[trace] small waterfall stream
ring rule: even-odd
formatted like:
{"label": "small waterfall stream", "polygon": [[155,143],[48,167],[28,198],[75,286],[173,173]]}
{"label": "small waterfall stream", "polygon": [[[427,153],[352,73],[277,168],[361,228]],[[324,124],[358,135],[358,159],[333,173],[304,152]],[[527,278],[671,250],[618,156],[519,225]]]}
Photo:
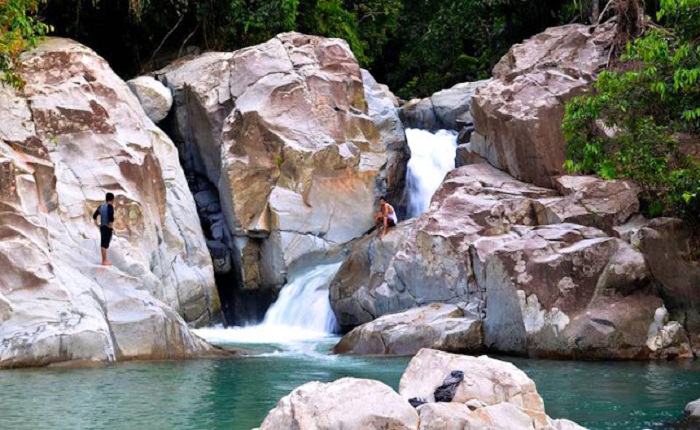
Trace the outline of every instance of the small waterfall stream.
{"label": "small waterfall stream", "polygon": [[457,133],[449,130],[439,130],[435,134],[425,130],[413,129],[406,129],[407,142],[411,151],[411,156],[407,165],[406,191],[408,204],[407,209],[407,218],[416,217],[428,209],[432,197],[449,171],[455,168],[455,159],[457,144]]}
{"label": "small waterfall stream", "polygon": [[342,263],[333,263],[314,266],[295,275],[282,289],[277,300],[268,310],[262,322],[258,325],[245,327],[233,327],[226,329],[218,328],[196,329],[197,334],[214,343],[284,343],[322,338],[332,335],[336,329],[337,322],[329,301],[328,286],[339,269]]}

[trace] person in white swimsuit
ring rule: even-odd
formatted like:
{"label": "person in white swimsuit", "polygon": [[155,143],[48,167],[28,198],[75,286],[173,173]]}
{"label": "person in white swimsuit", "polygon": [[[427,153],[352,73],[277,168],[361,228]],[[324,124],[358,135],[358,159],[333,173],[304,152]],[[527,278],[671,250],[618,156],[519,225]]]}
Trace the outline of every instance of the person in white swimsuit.
{"label": "person in white swimsuit", "polygon": [[387,234],[389,227],[397,226],[396,225],[398,221],[396,213],[392,205],[387,202],[385,197],[379,197],[379,211],[375,215],[375,224],[381,229],[380,238],[382,238]]}

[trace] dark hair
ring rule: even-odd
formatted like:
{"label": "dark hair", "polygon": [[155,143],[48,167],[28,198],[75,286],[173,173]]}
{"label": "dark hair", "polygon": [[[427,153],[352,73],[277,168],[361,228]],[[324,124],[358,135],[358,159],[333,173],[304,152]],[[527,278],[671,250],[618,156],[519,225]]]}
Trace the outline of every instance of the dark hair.
{"label": "dark hair", "polygon": [[384,196],[380,196],[378,200],[382,200],[387,201],[386,197]]}
{"label": "dark hair", "polygon": [[105,194],[107,195],[106,196],[105,200],[108,202],[113,201],[115,197],[113,193],[109,192]]}

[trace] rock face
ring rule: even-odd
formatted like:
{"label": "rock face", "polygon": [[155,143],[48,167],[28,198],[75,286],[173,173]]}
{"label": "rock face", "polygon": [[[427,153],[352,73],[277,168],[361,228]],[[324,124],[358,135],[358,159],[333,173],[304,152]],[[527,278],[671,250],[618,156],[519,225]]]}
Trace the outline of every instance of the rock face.
{"label": "rock face", "polygon": [[432,348],[445,351],[466,353],[478,351],[482,346],[481,321],[455,305],[435,303],[427,306],[409,310],[402,313],[386,315],[356,328],[341,339],[334,349],[334,353],[363,354],[413,355],[423,348]]}
{"label": "rock face", "polygon": [[564,142],[561,127],[564,111],[564,102],[587,91],[607,60],[607,49],[612,39],[614,28],[610,25],[591,27],[575,24],[551,28],[518,45],[513,46],[494,68],[494,79],[479,89],[473,99],[472,113],[474,120],[475,132],[471,135],[472,150],[498,168],[508,172],[517,179],[543,186],[552,186],[554,178],[562,173],[564,158]]}
{"label": "rock face", "polygon": [[[590,225],[594,225],[616,234],[613,228],[626,222],[638,208],[636,188],[624,182],[608,182],[593,178],[586,179],[562,178],[562,190],[568,195],[560,196],[556,191],[523,183],[485,163],[461,167],[450,173],[435,194],[430,209],[412,224],[400,225],[382,241],[364,240],[359,242],[331,285],[332,306],[342,323],[351,326],[382,316],[433,303],[467,303],[475,316],[482,319],[484,346],[498,351],[544,357],[574,357],[630,359],[689,356],[688,337],[679,317],[672,313],[659,319],[657,313],[664,308],[664,300],[656,294],[649,258],[629,243]],[[371,344],[376,340],[376,332],[385,333],[381,322],[375,326],[361,327],[351,338]],[[576,215],[577,224],[571,224],[563,209],[575,214],[578,207],[590,209],[591,213]],[[420,331],[420,323],[408,322],[408,330]],[[627,237],[642,236],[643,228]],[[401,320],[404,316],[387,317]]]}
{"label": "rock face", "polygon": [[[0,367],[34,366],[73,360],[96,360],[103,361],[189,357],[207,353],[211,347],[189,332],[185,321],[202,325],[218,319],[219,303],[212,270],[192,198],[177,160],[177,151],[166,135],[155,127],[125,83],[94,52],[68,39],[49,39],[23,57],[26,85],[23,94],[0,86],[0,274]],[[115,266],[108,268],[99,266],[99,233],[90,217],[108,190],[116,195],[115,234],[109,254]]]}
{"label": "rock face", "polygon": [[386,85],[378,84],[368,71],[362,69],[362,76],[364,87],[364,92],[368,107],[368,114],[380,134],[383,144],[387,151],[387,160],[385,168],[380,171],[380,175],[376,179],[376,185],[380,194],[386,196],[397,210],[406,205],[404,188],[406,179],[407,164],[411,154],[407,142],[404,127],[399,117],[398,110],[398,101]]}
{"label": "rock face", "polygon": [[[176,63],[157,73],[158,78],[174,91],[175,103],[173,132],[188,172],[209,182],[218,195],[226,229],[234,236],[231,262],[242,290],[275,290],[284,284],[288,272],[311,256],[328,252],[361,236],[372,227],[376,194],[396,186],[401,174],[388,164],[387,146],[400,146],[400,125],[392,118],[393,112],[385,102],[389,97],[384,90],[377,96],[377,89],[368,77],[366,87],[359,67],[347,44],[341,40],[285,33],[263,44],[230,53],[208,53],[190,60]],[[386,179],[387,184],[375,184],[377,177]],[[366,91],[372,93],[369,111]]]}
{"label": "rock face", "polygon": [[159,122],[167,116],[172,106],[173,98],[170,90],[161,83],[150,76],[141,76],[128,81],[127,83],[132,91],[137,97],[148,117],[155,123]]}
{"label": "rock face", "polygon": [[381,429],[404,430],[416,430],[418,426],[418,414],[410,405],[388,386],[378,381],[352,378],[343,378],[331,383],[310,382],[299,387],[283,398],[264,420],[259,430],[292,430],[297,429],[322,430]]}
{"label": "rock face", "polygon": [[[412,360],[401,379],[399,395],[385,385],[376,381],[350,378],[344,378],[331,383],[310,382],[296,389],[282,399],[268,415],[258,430],[271,429],[391,429],[457,430],[585,430],[569,420],[552,420],[545,412],[543,400],[537,392],[534,382],[512,364],[486,357],[473,357],[449,354],[429,349],[422,349]],[[464,381],[459,384],[452,402],[434,403],[433,392],[454,369],[464,371]],[[428,402],[413,410],[408,400],[417,396]]]}

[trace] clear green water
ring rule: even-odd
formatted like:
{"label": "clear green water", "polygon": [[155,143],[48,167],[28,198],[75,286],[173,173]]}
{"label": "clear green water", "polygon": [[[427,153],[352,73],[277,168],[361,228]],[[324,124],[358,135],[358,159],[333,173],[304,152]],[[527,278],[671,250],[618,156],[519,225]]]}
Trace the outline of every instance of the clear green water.
{"label": "clear green water", "polygon": [[[0,371],[0,429],[220,429],[247,430],[257,426],[279,399],[296,387],[311,380],[330,381],[346,376],[375,378],[397,388],[399,379],[408,362],[408,358],[360,358],[328,356],[322,351],[328,344],[317,348],[310,345],[297,345],[293,350],[251,358],[179,362],[129,363],[95,369],[45,369]],[[568,418],[595,429],[652,429],[673,428],[671,422],[680,418],[686,402],[700,397],[700,363],[607,363],[567,362],[509,359],[535,380],[551,416]]]}

